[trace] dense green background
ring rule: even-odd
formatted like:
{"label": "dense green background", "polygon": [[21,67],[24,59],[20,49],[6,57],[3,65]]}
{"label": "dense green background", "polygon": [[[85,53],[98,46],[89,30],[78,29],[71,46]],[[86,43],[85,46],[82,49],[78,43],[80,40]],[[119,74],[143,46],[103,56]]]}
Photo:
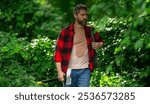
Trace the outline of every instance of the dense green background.
{"label": "dense green background", "polygon": [[53,59],[54,45],[60,30],[74,21],[72,13],[74,5],[78,3],[82,3],[87,5],[89,9],[89,24],[96,28],[100,33],[105,42],[103,48],[97,51],[99,56],[99,67],[92,73],[91,82],[91,86],[97,86],[106,87],[104,86],[119,87],[129,86],[133,87],[146,86],[150,86],[150,21],[150,9],[149,0],[1,0],[0,3],[0,82],[0,86],[63,86],[59,81],[55,81],[47,83],[40,85],[36,83],[37,81],[56,78],[57,76],[55,65]]}

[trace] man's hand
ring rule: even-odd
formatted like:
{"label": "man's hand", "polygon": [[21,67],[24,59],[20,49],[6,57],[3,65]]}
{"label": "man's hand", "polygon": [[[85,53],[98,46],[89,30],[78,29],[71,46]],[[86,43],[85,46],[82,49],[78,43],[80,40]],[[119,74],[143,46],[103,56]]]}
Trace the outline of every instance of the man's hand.
{"label": "man's hand", "polygon": [[93,49],[97,49],[103,46],[103,42],[92,42],[92,47]]}
{"label": "man's hand", "polygon": [[64,81],[65,80],[64,76],[65,78],[65,73],[63,71],[59,71],[58,73],[58,77],[59,81]]}
{"label": "man's hand", "polygon": [[59,81],[64,81],[65,79],[64,80],[65,74],[62,70],[61,67],[61,62],[56,62],[56,66],[58,74],[58,77]]}

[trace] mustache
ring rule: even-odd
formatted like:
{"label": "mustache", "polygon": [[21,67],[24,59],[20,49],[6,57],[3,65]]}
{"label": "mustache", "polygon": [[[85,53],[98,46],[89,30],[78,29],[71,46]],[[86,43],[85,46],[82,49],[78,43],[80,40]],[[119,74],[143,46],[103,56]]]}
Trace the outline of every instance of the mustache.
{"label": "mustache", "polygon": [[87,21],[87,19],[82,20],[85,21]]}

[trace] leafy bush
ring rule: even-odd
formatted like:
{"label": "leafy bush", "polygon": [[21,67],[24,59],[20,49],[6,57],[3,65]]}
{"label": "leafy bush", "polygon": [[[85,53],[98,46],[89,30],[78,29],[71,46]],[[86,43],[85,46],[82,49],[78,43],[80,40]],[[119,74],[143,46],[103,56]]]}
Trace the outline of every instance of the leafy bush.
{"label": "leafy bush", "polygon": [[[142,73],[143,72],[138,72],[134,71],[133,73],[127,73],[125,70],[121,75],[118,73],[114,73],[113,71],[108,74],[106,72],[102,71],[96,76],[99,76],[99,81],[98,79],[94,81],[98,82],[100,83],[96,83],[92,82],[91,86],[95,86],[106,87],[144,87],[145,85],[145,83],[141,83],[141,81],[140,81],[141,79],[136,79],[139,78]],[[141,84],[138,83],[140,82]]]}
{"label": "leafy bush", "polygon": [[0,65],[0,83],[1,81],[0,86],[36,86],[35,78],[28,73],[26,69],[28,69],[28,67],[26,65],[26,58],[28,54],[25,49],[26,44],[28,44],[25,40],[24,38],[17,39],[16,36],[18,35],[14,33],[12,34],[8,33],[0,32]]}
{"label": "leafy bush", "polygon": [[[32,40],[32,42],[31,43],[27,42],[25,38],[17,38],[18,34],[13,33],[13,34],[1,32],[0,35],[0,60],[0,79],[1,83],[0,86],[39,86],[41,85],[37,85],[36,82],[39,81],[48,79],[56,77],[56,71],[53,59],[54,46],[54,42],[47,37],[40,37],[37,39]],[[58,86],[61,84],[57,81],[56,82],[52,82],[49,84],[45,84],[41,86]]]}
{"label": "leafy bush", "polygon": [[[53,60],[54,46],[54,42],[56,41],[51,40],[47,37],[43,37],[39,36],[37,39],[33,39],[30,44],[26,47],[27,52],[30,53],[30,59],[28,60],[28,64],[29,63],[31,68],[28,71],[31,75],[35,77],[37,81],[45,80],[48,79],[52,79],[57,78],[57,75],[54,61]],[[44,86],[60,86],[60,83],[57,81],[53,82],[48,83],[50,84],[44,84]]]}
{"label": "leafy bush", "polygon": [[[0,2],[0,31],[10,32],[14,33],[19,33],[19,37],[28,37],[28,39],[29,41],[33,39],[33,38],[37,38],[37,35],[41,35],[46,36],[52,39],[56,39],[55,38],[59,32],[60,29],[65,26],[66,22],[64,21],[65,17],[63,17],[67,14],[62,13],[60,9],[57,7],[53,7],[53,5],[46,0],[15,0],[11,1],[9,0],[5,0]],[[65,24],[63,23],[65,22]]]}
{"label": "leafy bush", "polygon": [[[105,41],[105,44],[103,48],[99,51],[99,55],[100,59],[99,62],[100,66],[93,74],[92,79],[94,81],[96,77],[96,82],[92,81],[91,80],[91,85],[94,86],[146,86],[150,86],[149,77],[150,79],[150,68],[149,61],[150,57],[149,53],[150,35],[149,28],[150,26],[148,20],[149,22],[149,14],[147,2],[143,1],[142,0],[140,5],[138,1],[136,2],[131,2],[131,8],[133,12],[129,11],[126,7],[127,5],[123,4],[121,8],[124,10],[118,12],[118,8],[114,8],[119,15],[118,15],[114,18],[109,15],[103,17],[98,21],[94,22],[93,25],[98,30],[100,31],[101,35]],[[121,12],[125,12],[125,14],[120,17]],[[104,1],[100,1],[98,2],[103,2]],[[97,8],[100,9],[104,9],[102,8]],[[137,8],[141,8],[140,10]],[[99,5],[99,3],[98,4],[95,5]],[[97,78],[98,76],[99,80]],[[102,73],[99,72],[101,71]]]}

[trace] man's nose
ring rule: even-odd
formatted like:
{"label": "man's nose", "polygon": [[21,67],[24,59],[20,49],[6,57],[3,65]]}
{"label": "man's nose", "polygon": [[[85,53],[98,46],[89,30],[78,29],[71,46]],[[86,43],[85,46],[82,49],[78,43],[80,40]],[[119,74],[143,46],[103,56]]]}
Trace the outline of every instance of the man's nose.
{"label": "man's nose", "polygon": [[87,19],[87,15],[84,15],[84,19]]}

